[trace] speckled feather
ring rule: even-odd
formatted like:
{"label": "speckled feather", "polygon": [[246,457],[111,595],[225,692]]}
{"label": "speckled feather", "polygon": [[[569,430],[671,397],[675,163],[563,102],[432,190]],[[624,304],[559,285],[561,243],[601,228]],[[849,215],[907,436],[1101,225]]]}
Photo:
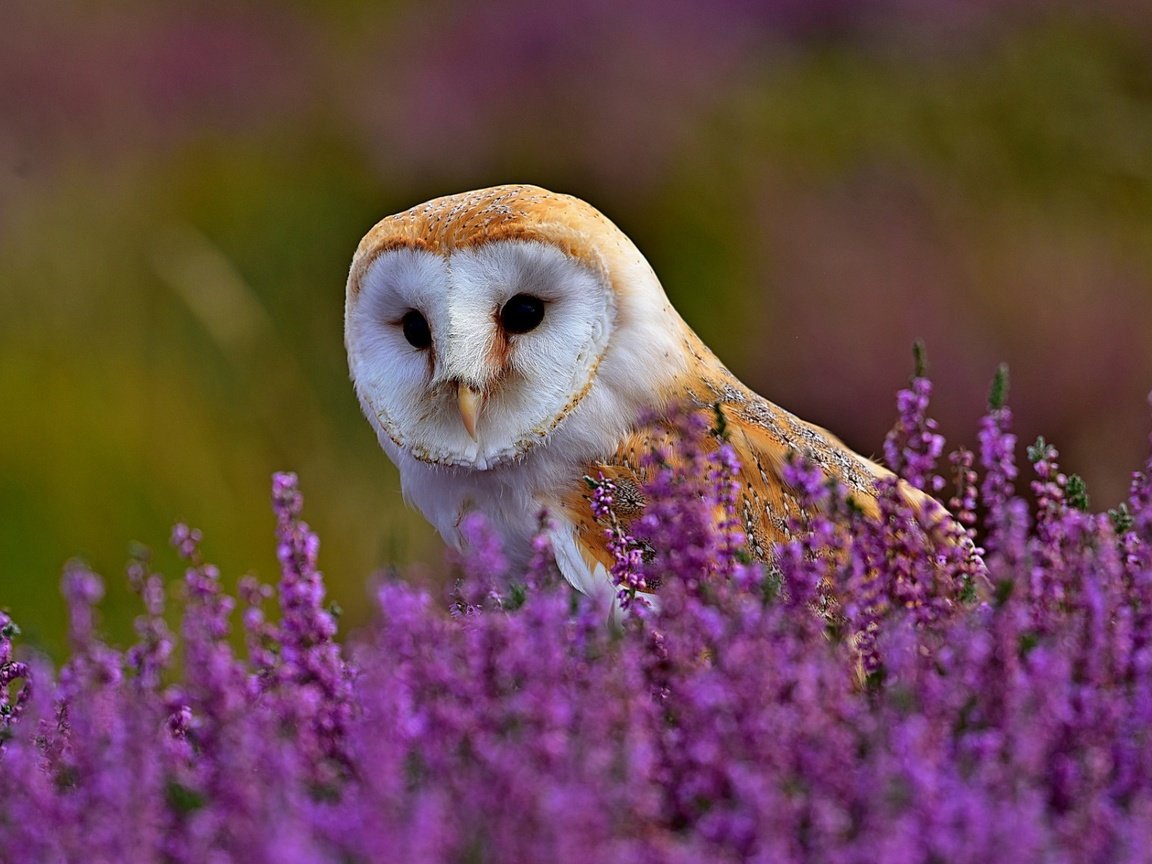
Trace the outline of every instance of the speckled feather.
{"label": "speckled feather", "polygon": [[[876,516],[875,481],[891,472],[852,451],[828,431],[806,422],[748,389],[709,354],[700,353],[698,361],[707,367],[680,384],[679,392],[667,394],[668,404],[687,406],[713,420],[716,409],[722,412],[727,425],[726,438],[738,457],[740,490],[738,508],[749,554],[757,561],[770,562],[773,544],[790,539],[789,520],[808,515],[783,478],[783,468],[792,458],[807,458],[842,486],[865,515]],[[653,472],[642,464],[646,454],[661,450],[674,468],[681,462],[674,424],[658,419],[635,429],[609,458],[588,463],[585,474],[590,477],[604,476],[618,486],[615,514],[625,528],[641,515],[645,502],[642,490]],[[560,504],[564,517],[575,526],[578,542],[587,565],[610,567],[611,559],[604,527],[591,514],[591,493],[586,483],[573,484]],[[702,441],[706,451],[718,448],[721,439],[714,431]],[[901,483],[904,496],[918,504],[924,494]]]}

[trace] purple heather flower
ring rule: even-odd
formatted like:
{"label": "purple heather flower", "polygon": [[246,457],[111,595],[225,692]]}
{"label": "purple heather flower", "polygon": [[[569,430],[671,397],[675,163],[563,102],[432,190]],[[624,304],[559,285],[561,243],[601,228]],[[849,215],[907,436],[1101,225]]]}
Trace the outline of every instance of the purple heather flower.
{"label": "purple heather flower", "polygon": [[[1152,837],[1152,462],[1135,476],[1128,502],[1106,517],[1080,507],[1049,446],[1034,448],[1036,513],[1017,494],[1009,410],[996,403],[981,425],[979,485],[970,451],[954,454],[956,515],[974,544],[981,511],[990,549],[987,591],[963,595],[967,546],[941,542],[936,514],[910,509],[893,483],[880,483],[878,519],[855,517],[843,491],[802,459],[783,468],[804,510],[767,572],[739,562],[736,472],[728,449],[691,434],[675,461],[652,458],[643,514],[626,526],[612,515],[618,488],[602,477],[593,495],[597,518],[613,533],[621,588],[654,589],[660,604],[613,625],[556,576],[542,524],[527,573],[516,572],[481,519],[467,521],[461,564],[469,614],[453,616],[423,590],[398,580],[377,586],[378,621],[340,646],[295,477],[278,474],[273,486],[281,580],[275,590],[247,576],[238,585],[247,658],[234,653],[229,621],[237,604],[199,550],[199,533],[178,525],[172,540],[188,564],[179,634],[167,631],[164,585],[140,554],[127,575],[144,603],[135,645],[123,654],[102,642],[95,609],[103,583],[82,565],[69,565],[64,578],[74,648],[57,675],[33,655],[17,661],[16,630],[0,612],[0,859],[198,861],[546,860],[559,862],[830,861],[1066,862],[1143,861]],[[902,459],[929,475],[921,387],[902,410]],[[263,605],[274,594],[281,604],[279,622],[266,617]],[[167,663],[178,638],[183,663]]]}
{"label": "purple heather flower", "polygon": [[932,390],[931,382],[926,377],[918,376],[913,378],[908,388],[899,391],[897,398],[898,418],[894,427],[885,438],[884,445],[885,460],[892,471],[917,488],[927,488],[930,484],[933,492],[938,492],[943,486],[943,479],[933,474],[938,460],[943,451],[944,439],[937,431],[937,422],[926,414]]}
{"label": "purple heather flower", "polygon": [[461,615],[480,611],[489,606],[500,606],[503,602],[503,588],[507,585],[508,563],[498,536],[482,513],[472,511],[461,522],[459,528],[465,551],[458,559],[462,574],[455,584],[453,610]]}
{"label": "purple heather flower", "polygon": [[622,610],[629,609],[638,592],[649,588],[642,571],[643,549],[641,543],[625,530],[617,516],[615,507],[617,488],[616,484],[601,473],[593,483],[594,487],[591,503],[592,513],[604,527],[609,553],[613,558],[608,575],[617,590],[617,600]]}
{"label": "purple heather flower", "polygon": [[[325,592],[323,577],[317,567],[319,539],[300,518],[303,502],[294,473],[279,473],[273,477],[273,508],[277,518],[277,549],[281,567],[280,595],[282,620],[272,643],[279,649],[279,666],[273,669],[257,666],[261,674],[270,674],[276,681],[275,701],[284,724],[296,731],[298,747],[308,758],[314,783],[329,784],[346,768],[342,744],[343,731],[352,709],[350,702],[351,671],[343,657],[340,645],[335,641],[336,625],[334,614],[323,606]],[[255,589],[245,585],[250,599]],[[257,624],[256,636],[262,635]],[[248,621],[250,629],[257,622]]]}
{"label": "purple heather flower", "polygon": [[949,461],[952,466],[955,485],[955,493],[948,503],[955,519],[968,531],[970,536],[977,521],[976,509],[978,502],[977,474],[973,467],[974,463],[974,453],[966,447],[960,447],[949,456]]}
{"label": "purple heather flower", "polygon": [[987,510],[985,546],[990,555],[1005,552],[1011,515],[1015,479],[1018,473],[1015,460],[1016,436],[1010,432],[1012,417],[1010,408],[1004,406],[991,409],[982,419],[979,434],[981,463],[986,472],[981,488],[981,499]]}
{"label": "purple heather flower", "polygon": [[134,672],[140,687],[150,690],[158,688],[162,676],[169,664],[174,644],[174,639],[164,618],[165,604],[165,591],[162,576],[151,571],[146,551],[142,551],[129,562],[126,573],[130,586],[141,597],[146,613],[135,618],[134,627],[139,640],[128,651],[125,656],[127,668]]}
{"label": "purple heather flower", "polygon": [[526,569],[524,581],[526,588],[530,590],[541,589],[562,580],[549,537],[552,526],[551,518],[545,510],[538,515],[538,529],[532,540],[532,554]]}

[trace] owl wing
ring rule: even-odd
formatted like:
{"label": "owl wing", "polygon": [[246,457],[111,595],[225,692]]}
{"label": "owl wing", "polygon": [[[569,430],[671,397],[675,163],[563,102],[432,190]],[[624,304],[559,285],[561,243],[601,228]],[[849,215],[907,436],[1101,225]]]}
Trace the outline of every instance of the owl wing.
{"label": "owl wing", "polygon": [[[759,561],[770,560],[773,544],[790,538],[790,519],[807,515],[792,487],[784,480],[784,467],[794,458],[805,457],[842,484],[865,514],[875,515],[878,510],[874,495],[874,481],[890,472],[853,452],[827,431],[801,420],[755,394],[728,389],[727,398],[701,405],[696,398],[696,408],[715,429],[698,444],[707,452],[716,450],[725,439],[732,446],[739,464],[740,496],[738,510],[750,554]],[[614,513],[625,528],[641,514],[645,503],[643,490],[655,471],[642,457],[655,450],[662,451],[674,470],[685,463],[677,426],[669,421],[658,421],[641,427],[625,438],[609,458],[588,464],[586,479],[565,492],[559,510],[570,527],[573,564],[578,560],[592,573],[599,567],[606,571],[612,563],[605,526],[594,517],[591,505],[595,482],[604,477],[616,486]]]}

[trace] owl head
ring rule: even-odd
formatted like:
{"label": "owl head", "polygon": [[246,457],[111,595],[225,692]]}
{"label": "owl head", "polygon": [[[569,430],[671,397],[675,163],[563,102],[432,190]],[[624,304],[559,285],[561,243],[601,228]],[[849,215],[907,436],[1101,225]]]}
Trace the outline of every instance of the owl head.
{"label": "owl head", "polygon": [[575,450],[594,454],[599,441],[613,442],[638,412],[658,401],[663,386],[683,370],[684,342],[691,334],[669,303],[645,258],[618,228],[584,201],[530,186],[512,184],[439,198],[380,221],[358,245],[347,284],[345,333],[351,376],[363,408],[394,462],[407,457],[436,465],[485,470],[519,461],[560,438],[575,443]]}

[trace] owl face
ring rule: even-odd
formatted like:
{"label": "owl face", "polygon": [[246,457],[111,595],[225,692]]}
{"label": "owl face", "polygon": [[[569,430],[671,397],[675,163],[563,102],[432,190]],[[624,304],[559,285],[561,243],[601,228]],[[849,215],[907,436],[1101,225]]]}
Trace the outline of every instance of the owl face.
{"label": "owl face", "polygon": [[[347,280],[345,332],[351,375],[363,409],[388,456],[399,466],[404,493],[449,538],[460,515],[477,495],[493,497],[501,508],[520,502],[532,520],[538,510],[537,497],[590,459],[608,455],[641,415],[660,406],[700,353],[697,340],[673,309],[648,262],[626,236],[596,209],[576,198],[528,185],[505,185],[437,198],[380,220],[360,241]],[[520,511],[508,524],[526,522]]]}
{"label": "owl face", "polygon": [[436,247],[420,242],[395,244],[379,252],[359,273],[355,292],[350,290],[346,314],[346,337],[352,376],[365,413],[394,447],[422,462],[479,469],[493,468],[522,456],[547,439],[587,395],[615,328],[615,297],[603,274],[555,244],[540,240],[511,238],[460,247]]}

